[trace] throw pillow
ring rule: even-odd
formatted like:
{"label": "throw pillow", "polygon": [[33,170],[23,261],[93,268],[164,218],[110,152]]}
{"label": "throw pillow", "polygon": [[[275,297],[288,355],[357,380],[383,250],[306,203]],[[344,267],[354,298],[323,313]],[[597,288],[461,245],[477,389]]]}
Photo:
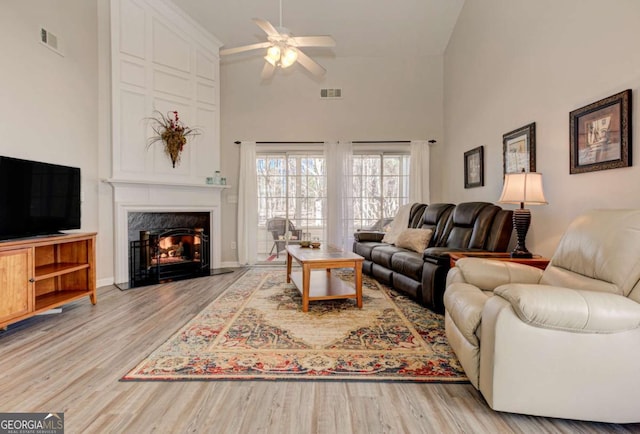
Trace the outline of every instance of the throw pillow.
{"label": "throw pillow", "polygon": [[416,229],[410,228],[402,231],[398,236],[395,243],[396,247],[405,248],[416,252],[421,253],[428,247],[433,231],[430,229]]}

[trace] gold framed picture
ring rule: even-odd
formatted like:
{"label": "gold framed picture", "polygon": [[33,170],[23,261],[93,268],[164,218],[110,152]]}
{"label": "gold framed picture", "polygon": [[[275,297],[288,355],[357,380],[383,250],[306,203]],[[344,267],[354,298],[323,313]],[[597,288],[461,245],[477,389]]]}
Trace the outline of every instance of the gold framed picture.
{"label": "gold framed picture", "polygon": [[632,146],[631,133],[631,108],[632,92],[630,88],[624,91],[570,112],[570,174],[582,173],[631,166],[632,162],[631,157]]}
{"label": "gold framed picture", "polygon": [[535,122],[533,122],[503,135],[503,174],[524,172],[536,172],[536,145]]}
{"label": "gold framed picture", "polygon": [[484,185],[484,163],[483,146],[480,146],[464,153],[464,188],[470,188],[479,187]]}

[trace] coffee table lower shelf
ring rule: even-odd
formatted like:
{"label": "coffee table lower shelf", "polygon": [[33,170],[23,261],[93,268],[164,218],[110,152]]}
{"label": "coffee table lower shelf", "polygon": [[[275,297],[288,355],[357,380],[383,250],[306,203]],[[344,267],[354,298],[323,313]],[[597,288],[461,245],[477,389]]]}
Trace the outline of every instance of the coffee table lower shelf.
{"label": "coffee table lower shelf", "polygon": [[[309,301],[320,300],[358,298],[354,288],[329,272],[324,270],[310,271]],[[292,281],[296,286],[301,295],[303,295],[303,272],[292,272],[290,277]]]}

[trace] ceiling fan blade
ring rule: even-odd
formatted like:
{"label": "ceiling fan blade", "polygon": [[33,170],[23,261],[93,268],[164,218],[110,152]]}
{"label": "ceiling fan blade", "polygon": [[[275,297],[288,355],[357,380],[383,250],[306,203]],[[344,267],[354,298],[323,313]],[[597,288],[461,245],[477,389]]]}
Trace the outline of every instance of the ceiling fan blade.
{"label": "ceiling fan blade", "polygon": [[292,45],[299,47],[332,47],[336,46],[336,42],[331,36],[325,35],[320,36],[308,36],[290,37],[289,39],[292,43]]}
{"label": "ceiling fan blade", "polygon": [[273,76],[276,67],[270,63],[265,61],[265,64],[262,71],[261,75],[261,79],[264,80],[268,80]]}
{"label": "ceiling fan blade", "polygon": [[321,76],[325,74],[326,70],[320,65],[300,50],[296,48],[293,48],[297,51],[298,55],[297,61],[305,68],[313,74],[317,76]]}
{"label": "ceiling fan blade", "polygon": [[264,42],[242,46],[221,50],[220,51],[220,55],[224,56],[225,55],[235,54],[238,53],[268,47],[272,44],[269,42]]}
{"label": "ceiling fan blade", "polygon": [[279,36],[280,34],[275,28],[269,21],[259,18],[253,18],[252,20],[269,36]]}

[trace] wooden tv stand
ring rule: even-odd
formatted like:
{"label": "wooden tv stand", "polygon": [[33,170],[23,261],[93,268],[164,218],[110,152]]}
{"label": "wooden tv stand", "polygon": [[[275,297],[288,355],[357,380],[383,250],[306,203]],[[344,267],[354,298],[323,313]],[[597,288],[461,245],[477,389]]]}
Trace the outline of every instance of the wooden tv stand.
{"label": "wooden tv stand", "polygon": [[0,242],[0,328],[78,299],[89,296],[92,304],[96,304],[95,243],[96,233],[77,233],[6,241]]}

